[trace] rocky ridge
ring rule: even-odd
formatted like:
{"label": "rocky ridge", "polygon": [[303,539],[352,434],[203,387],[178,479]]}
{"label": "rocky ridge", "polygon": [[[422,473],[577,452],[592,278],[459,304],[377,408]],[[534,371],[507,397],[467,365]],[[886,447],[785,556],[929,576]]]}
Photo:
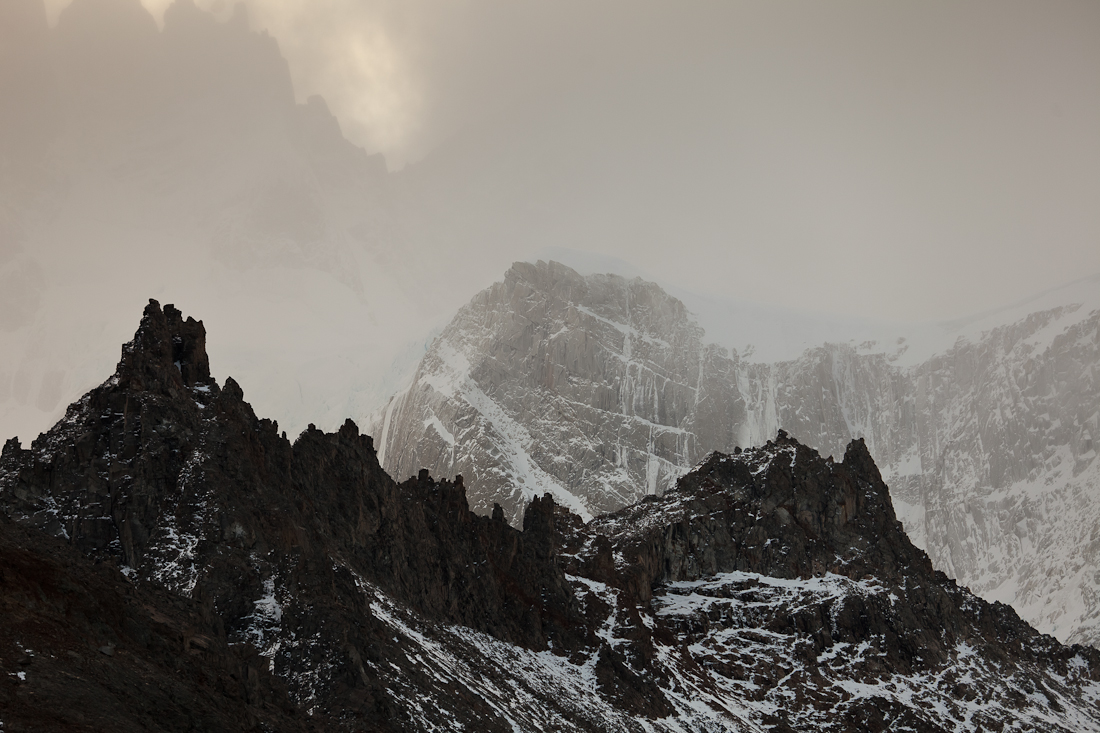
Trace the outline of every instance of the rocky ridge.
{"label": "rocky ridge", "polygon": [[[219,618],[228,644],[255,647],[263,669],[285,681],[290,702],[332,724],[345,716],[371,728],[401,730],[408,726],[376,681],[394,669],[427,691],[435,684],[399,651],[403,645],[369,608],[376,596],[396,598],[406,608],[442,622],[461,624],[531,648],[545,648],[555,628],[561,645],[575,644],[567,630],[571,597],[563,574],[541,560],[537,530],[524,535],[501,522],[468,513],[461,481],[436,483],[425,476],[397,485],[379,468],[370,440],[349,423],[334,435],[308,429],[292,445],[271,421],[256,418],[231,377],[221,387],[210,377],[203,325],[151,301],[133,341],[126,345],[116,375],[69,408],[65,419],[26,450],[9,440],[0,461],[0,501],[11,518],[62,540],[94,561],[117,565],[122,576],[203,603]],[[476,703],[449,712],[472,725],[485,713]],[[321,711],[339,710],[334,720]],[[535,612],[527,600],[540,599]]]}
{"label": "rocky ridge", "polygon": [[[545,494],[528,503],[521,531],[509,526],[499,505],[486,517],[470,512],[464,480],[434,481],[426,471],[399,485],[382,471],[370,440],[349,421],[335,434],[309,429],[291,444],[271,421],[255,417],[232,378],[220,385],[211,377],[202,324],[151,302],[113,377],[70,407],[65,419],[26,449],[9,440],[0,459],[0,584],[8,626],[0,633],[0,697],[4,730],[118,729],[117,719],[148,729],[537,730],[591,731],[830,730],[1100,730],[1100,652],[1041,636],[1005,605],[986,603],[950,581],[906,537],[864,440],[852,442],[838,464],[782,433],[758,449],[712,454],[668,491],[587,523]],[[104,716],[87,715],[90,694],[107,701]]]}
{"label": "rocky ridge", "polygon": [[[717,706],[736,698],[777,729],[824,730],[892,729],[897,730],[1027,730],[1063,722],[1019,703],[1037,689],[1053,693],[1045,681],[1035,688],[1023,680],[1052,662],[1048,654],[1063,654],[1056,675],[1071,675],[1078,662],[1098,653],[1088,647],[1065,647],[1028,627],[1009,606],[984,602],[934,569],[926,554],[911,544],[894,514],[887,489],[863,441],[852,441],[838,464],[780,432],[776,441],[732,455],[713,453],[667,493],[594,520],[562,554],[570,565],[591,578],[604,577],[617,596],[621,642],[629,655],[660,660],[683,687],[672,691]],[[685,645],[696,666],[676,669]],[[1070,724],[1090,728],[1089,712]],[[996,674],[1003,675],[1004,686],[989,683]]]}
{"label": "rocky ridge", "polygon": [[862,437],[884,472],[909,535],[928,552],[935,565],[987,598],[1010,603],[1039,628],[1067,640],[1096,643],[1100,636],[1100,586],[1090,572],[1096,553],[1093,531],[1100,514],[1100,467],[1095,448],[1100,402],[1100,280],[1090,298],[1049,308],[958,341],[944,352],[906,367],[897,364],[904,342],[887,354],[847,344],[824,344],[789,362],[756,363],[710,343],[682,304],[654,284],[607,275],[582,276],[562,264],[516,263],[503,278],[463,307],[425,355],[410,385],[370,421],[384,467],[396,476],[412,475],[422,467],[443,475],[462,473],[476,489],[469,498],[475,511],[488,512],[498,500],[515,524],[529,499],[548,491],[578,514],[588,518],[666,490],[709,452],[763,443],[781,427],[825,454],[841,455],[851,438]]}

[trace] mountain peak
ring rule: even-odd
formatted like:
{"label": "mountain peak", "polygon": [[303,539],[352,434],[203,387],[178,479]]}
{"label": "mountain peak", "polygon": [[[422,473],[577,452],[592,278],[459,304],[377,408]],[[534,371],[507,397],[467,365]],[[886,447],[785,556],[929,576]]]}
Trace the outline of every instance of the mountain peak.
{"label": "mountain peak", "polygon": [[134,339],[123,346],[121,359],[116,375],[121,385],[137,390],[164,389],[181,386],[190,389],[214,384],[210,374],[209,360],[206,351],[206,333],[202,322],[189,317],[184,320],[182,313],[170,303],[162,308],[156,300],[150,299]]}
{"label": "mountain peak", "polygon": [[558,262],[515,263],[502,280],[476,295],[430,347],[406,396],[393,401],[383,420],[373,426],[386,469],[399,477],[410,476],[422,465],[441,475],[464,474],[469,482],[471,506],[479,513],[490,514],[498,503],[510,521],[519,526],[528,501],[549,491],[555,502],[586,519],[664,490],[710,448],[725,448],[726,442],[700,445],[688,435],[693,421],[725,421],[732,405],[700,388],[700,333],[683,304],[653,283],[611,275],[582,275]]}
{"label": "mountain peak", "polygon": [[850,441],[842,463],[834,462],[780,430],[775,441],[731,455],[715,452],[705,462],[679,480],[676,491],[669,494],[673,501],[683,501],[683,494],[721,489],[740,507],[740,511],[775,545],[786,549],[780,555],[749,557],[736,568],[780,577],[810,577],[826,571],[857,578],[867,573],[892,575],[918,565],[930,574],[933,568],[926,555],[911,544],[895,514],[888,490],[862,438]]}
{"label": "mountain peak", "polygon": [[[1095,374],[1100,358],[1100,314],[1088,278],[1071,289],[1017,307],[1018,321],[979,320],[941,354],[903,362],[863,344],[825,343],[788,360],[764,363],[709,342],[681,302],[652,283],[610,275],[580,275],[562,264],[544,261],[514,264],[503,279],[464,306],[426,353],[410,385],[393,399],[373,424],[385,469],[404,477],[424,465],[437,474],[465,474],[473,510],[489,515],[496,503],[517,527],[527,500],[550,490],[556,502],[586,519],[665,492],[713,450],[736,454],[739,446],[787,446],[792,437],[842,462],[848,472],[875,486],[890,484],[891,502],[882,504],[880,527],[902,520],[914,544],[926,550],[935,566],[987,598],[1010,602],[1042,630],[1069,641],[1100,641],[1100,599],[1091,534],[1100,517],[1100,461],[1095,450],[1100,400]],[[958,323],[943,333],[963,334]]]}
{"label": "mountain peak", "polygon": [[930,580],[935,573],[927,556],[910,542],[894,512],[890,496],[862,440],[852,440],[844,462],[836,463],[781,431],[775,440],[732,454],[712,452],[662,497],[654,497],[593,520],[587,531],[626,548],[617,564],[628,589],[644,600],[657,584],[696,580],[719,573],[740,572],[794,580],[805,580],[831,574],[858,580],[868,575],[895,580],[914,575]]}

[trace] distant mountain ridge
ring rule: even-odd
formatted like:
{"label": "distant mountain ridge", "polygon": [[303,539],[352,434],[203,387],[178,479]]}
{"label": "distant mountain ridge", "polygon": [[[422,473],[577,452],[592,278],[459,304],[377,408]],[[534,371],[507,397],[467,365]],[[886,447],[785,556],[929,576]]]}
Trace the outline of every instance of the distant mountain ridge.
{"label": "distant mountain ridge", "polygon": [[1095,564],[1092,531],[1100,517],[1100,470],[1095,444],[1100,408],[1100,289],[1084,302],[1053,305],[1048,297],[1038,301],[1046,309],[958,340],[947,351],[910,366],[897,366],[891,356],[843,344],[826,344],[806,351],[800,358],[772,364],[754,363],[712,344],[681,303],[654,284],[607,275],[581,276],[563,264],[516,264],[503,279],[463,307],[425,355],[412,383],[371,422],[384,467],[400,477],[424,467],[439,475],[461,474],[469,479],[471,506],[484,513],[499,501],[515,523],[528,499],[547,491],[582,516],[591,516],[666,489],[710,451],[759,444],[781,428],[825,453],[839,454],[852,437],[863,437],[883,472],[909,533],[939,567],[985,596],[1012,603],[1042,630],[1076,641],[1100,643],[1100,586],[1087,570]]}

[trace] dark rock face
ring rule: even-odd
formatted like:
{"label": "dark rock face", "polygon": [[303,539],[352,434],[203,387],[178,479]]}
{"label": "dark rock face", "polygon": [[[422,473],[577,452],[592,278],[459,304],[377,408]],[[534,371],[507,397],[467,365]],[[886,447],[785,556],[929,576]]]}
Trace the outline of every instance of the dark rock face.
{"label": "dark rock face", "polygon": [[221,387],[211,378],[203,325],[151,300],[114,376],[70,407],[64,420],[25,449],[9,440],[0,459],[0,605],[9,621],[0,632],[0,715],[5,731],[58,729],[367,730],[824,730],[850,731],[990,729],[1100,730],[1100,653],[1040,636],[1004,605],[989,605],[947,580],[905,536],[864,442],[852,442],[838,464],[786,436],[735,455],[713,454],[672,490],[586,524],[545,495],[526,506],[522,532],[509,526],[499,505],[488,518],[470,512],[462,477],[437,482],[425,471],[399,485],[382,471],[370,439],[350,421],[332,435],[310,428],[290,444],[272,421],[257,419],[232,378]]}
{"label": "dark rock face", "polygon": [[287,680],[291,699],[314,710],[344,710],[401,730],[377,681],[402,644],[373,621],[364,589],[368,585],[432,619],[475,628],[503,640],[534,649],[546,648],[552,637],[562,649],[582,643],[584,632],[563,574],[548,559],[549,528],[524,535],[503,523],[469,513],[461,480],[437,483],[425,475],[397,486],[378,466],[370,437],[362,436],[350,421],[334,435],[307,429],[292,446],[270,421],[257,419],[232,378],[221,388],[210,378],[203,325],[151,300],[134,340],[125,346],[117,374],[68,410],[65,420],[24,451],[12,440],[5,446],[0,470],[3,508],[16,520],[64,540],[92,559],[121,566],[126,575],[209,605],[223,622],[230,643],[252,642],[264,655],[270,669]]}
{"label": "dark rock face", "polygon": [[[902,577],[905,572],[931,575],[933,571],[927,556],[909,542],[893,511],[886,488],[862,440],[852,441],[841,464],[826,460],[780,431],[778,439],[761,449],[732,456],[716,453],[681,481],[671,501],[680,503],[685,520],[671,526],[658,544],[640,545],[642,538],[632,536],[623,547],[635,551],[634,573],[651,569],[638,577],[640,593],[657,582],[692,580],[722,572],[742,571],[780,578],[815,578],[829,572],[856,578],[868,575],[887,580]],[[654,501],[626,509],[626,514],[661,512],[668,502]],[[617,514],[596,520],[595,527],[614,522]],[[789,458],[789,463],[776,459],[777,454]]]}
{"label": "dark rock face", "polygon": [[300,731],[319,729],[288,702],[285,684],[269,673],[267,662],[250,646],[229,644],[221,620],[207,604],[180,597],[150,584],[133,585],[111,565],[90,563],[61,542],[33,529],[16,525],[0,514],[0,714],[5,731],[110,730],[114,731],[261,730]]}

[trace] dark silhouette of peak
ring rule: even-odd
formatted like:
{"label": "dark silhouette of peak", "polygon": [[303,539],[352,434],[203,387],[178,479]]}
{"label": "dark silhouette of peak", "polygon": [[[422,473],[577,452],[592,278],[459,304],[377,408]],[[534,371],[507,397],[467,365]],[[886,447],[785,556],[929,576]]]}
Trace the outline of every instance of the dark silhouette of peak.
{"label": "dark silhouette of peak", "polygon": [[149,54],[160,33],[153,17],[139,0],[75,0],[59,14],[57,26],[58,38],[71,63],[93,64],[101,71],[121,72],[123,63],[136,60],[139,56]]}
{"label": "dark silhouette of peak", "polygon": [[160,64],[159,44],[160,34],[154,19],[139,0],[75,0],[60,13],[55,31],[62,78],[62,87],[71,119],[80,124],[105,124],[123,134],[130,132],[135,122],[154,113],[156,108],[156,85]]}
{"label": "dark silhouette of peak", "polygon": [[[101,167],[159,171],[179,189],[200,188],[181,200],[195,199],[208,219],[212,210],[242,221],[239,226],[281,229],[278,215],[292,205],[294,212],[282,218],[305,222],[306,236],[297,231],[264,232],[256,238],[268,243],[285,234],[300,248],[314,248],[327,234],[314,188],[376,190],[385,175],[385,162],[349,142],[321,97],[313,96],[303,105],[296,104],[289,67],[271,35],[250,30],[245,5],[239,2],[230,20],[223,22],[191,0],[175,0],[165,11],[163,32],[139,0],[76,0],[61,12],[56,29],[48,29],[42,0],[13,0],[0,8],[0,93],[14,103],[0,107],[0,155],[34,173],[37,166],[68,167],[94,177]],[[208,185],[212,175],[233,180],[230,170],[248,180],[275,160],[282,161],[285,174],[256,182],[224,201],[225,191]],[[280,187],[293,191],[290,202],[276,201]],[[61,155],[52,160],[45,154],[50,149],[68,151],[76,158]],[[325,260],[310,251],[308,258]],[[210,190],[220,192],[209,202]]]}
{"label": "dark silhouette of peak", "polygon": [[209,34],[218,24],[213,14],[199,8],[193,0],[176,0],[165,10],[164,21],[165,32],[180,33],[192,33]]}
{"label": "dark silhouette of peak", "polygon": [[140,326],[133,340],[124,346],[117,374],[120,386],[139,391],[164,390],[176,385],[191,389],[201,386],[217,386],[211,380],[209,362],[205,348],[206,334],[202,322],[189,317],[185,321],[179,310],[169,303],[162,309],[157,301],[151,299],[145,309]]}
{"label": "dark silhouette of peak", "polygon": [[200,9],[192,0],[176,0],[165,12],[163,36],[166,68],[163,83],[173,96],[171,112],[178,115],[184,111],[181,107],[200,106],[222,124],[253,125],[262,124],[266,116],[288,116],[294,106],[294,95],[288,66],[273,38],[265,33],[254,33],[249,30],[242,6],[229,22],[218,22],[211,12]]}

